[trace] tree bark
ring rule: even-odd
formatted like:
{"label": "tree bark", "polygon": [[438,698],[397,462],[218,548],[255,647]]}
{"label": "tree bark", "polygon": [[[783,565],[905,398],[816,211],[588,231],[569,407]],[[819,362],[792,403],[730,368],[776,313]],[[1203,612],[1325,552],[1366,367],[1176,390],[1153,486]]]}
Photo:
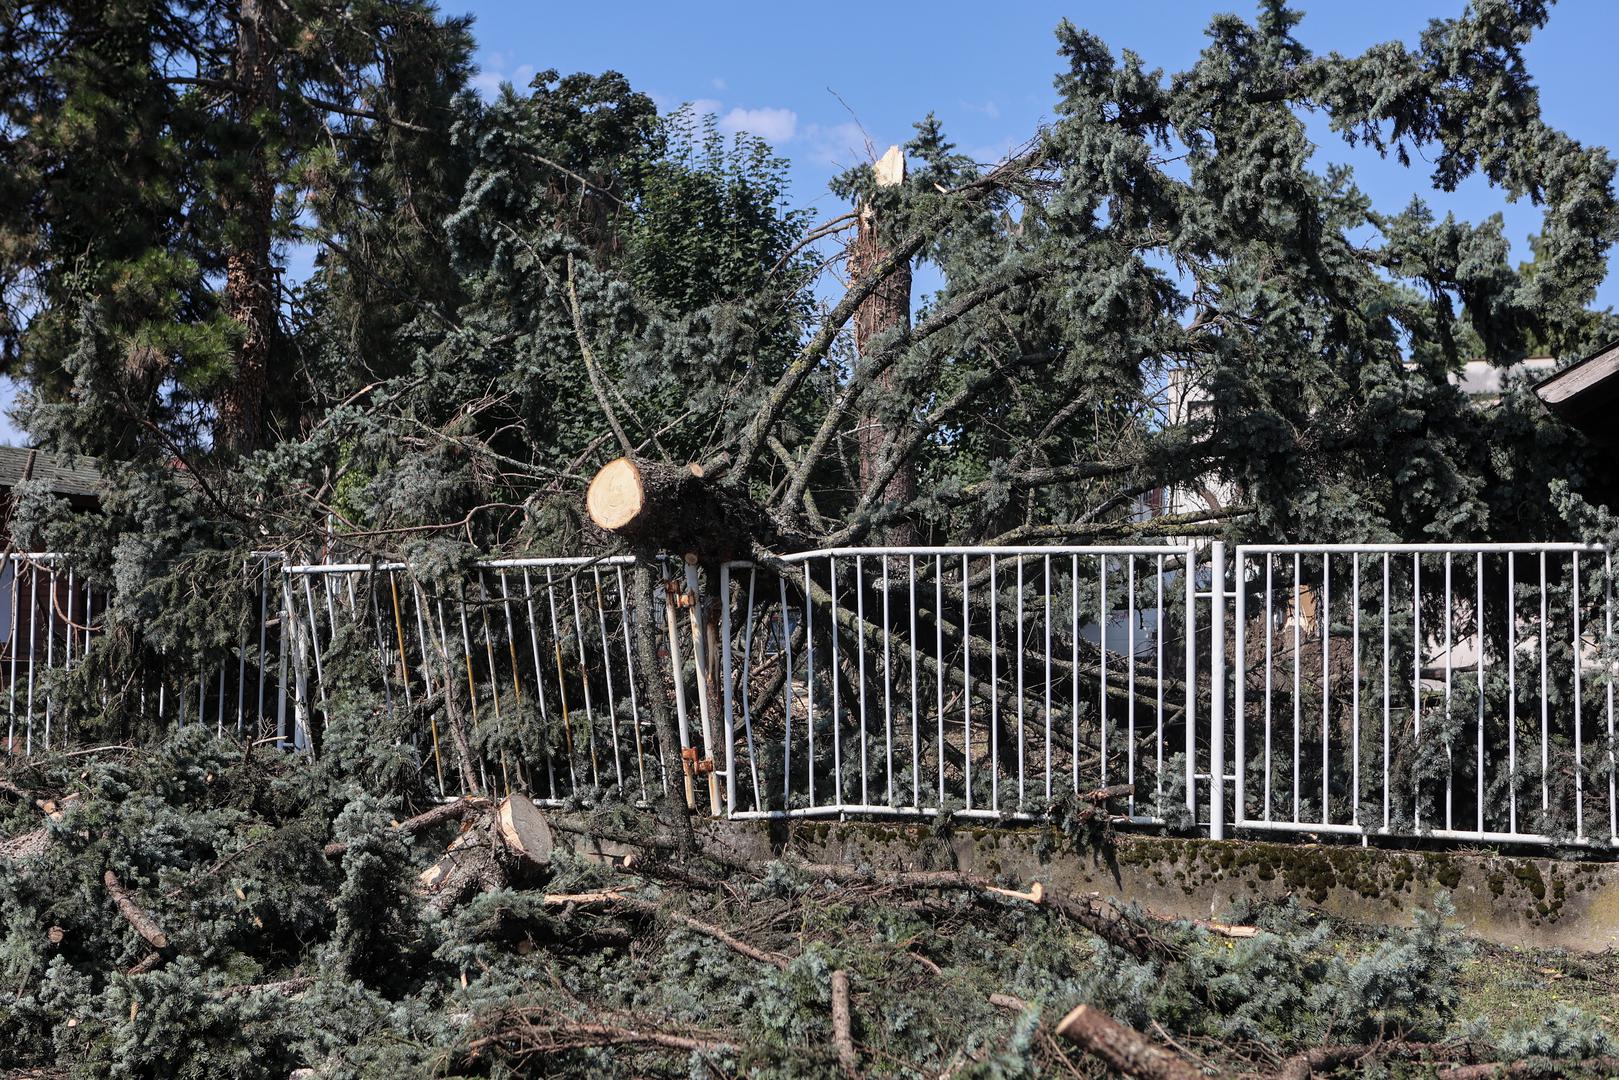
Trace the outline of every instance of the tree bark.
{"label": "tree bark", "polygon": [[153,918],[131,897],[114,871],[109,869],[104,872],[103,885],[115,903],[121,915],[153,949],[160,954],[168,949],[169,939]]}
{"label": "tree bark", "polygon": [[241,335],[234,374],[216,395],[215,443],[219,446],[244,453],[261,445],[264,403],[272,341],[276,326],[276,278],[272,257],[272,221],[276,188],[268,157],[274,152],[268,140],[277,106],[277,78],[271,4],[268,0],[239,0],[233,62],[236,126],[247,144],[241,148],[241,179],[221,193],[226,222],[232,232],[226,259],[225,306],[227,314],[238,323]]}
{"label": "tree bark", "polygon": [[[904,331],[910,327],[911,268],[908,261],[894,269],[859,306],[854,317],[856,348],[861,363],[873,362],[882,338],[891,331]],[[857,429],[859,483],[862,496],[870,490],[882,461],[882,448],[891,426],[884,418],[883,400],[896,393],[897,372],[892,364],[883,370],[863,399]],[[861,207],[857,220],[857,234],[847,259],[851,284],[873,273],[893,254],[873,206]],[[917,480],[914,462],[898,468],[883,490],[881,500],[900,505],[909,505],[916,496]],[[903,156],[896,145],[877,163],[877,186],[891,187],[903,184],[905,169]],[[884,528],[885,542],[892,545],[917,545],[919,532],[913,523],[895,523]]]}

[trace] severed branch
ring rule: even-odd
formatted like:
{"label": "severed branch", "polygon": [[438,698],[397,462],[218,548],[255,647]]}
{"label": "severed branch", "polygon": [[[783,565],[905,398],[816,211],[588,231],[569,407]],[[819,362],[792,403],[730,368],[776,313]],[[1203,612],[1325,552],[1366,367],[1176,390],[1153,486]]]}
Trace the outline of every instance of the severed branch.
{"label": "severed branch", "polygon": [[109,868],[103,874],[103,885],[115,903],[120,914],[125,920],[154,951],[153,955],[161,957],[169,948],[170,940],[152,916],[133,899],[115,872]]}
{"label": "severed branch", "polygon": [[1082,1004],[1070,1011],[1057,1025],[1055,1031],[1058,1036],[1067,1039],[1123,1074],[1145,1080],[1203,1080],[1203,1072],[1136,1030],[1119,1022],[1101,1010]]}
{"label": "severed branch", "polygon": [[593,392],[626,457],[634,457],[635,445],[628,437],[605,390],[599,369],[584,326],[576,289],[573,257],[570,253],[567,259],[567,297],[576,338]]}
{"label": "severed branch", "polygon": [[[1330,1074],[1344,1067],[1385,1058],[1396,1058],[1406,1060],[1445,1060],[1447,1047],[1423,1043],[1392,1040],[1377,1043],[1336,1045],[1314,1048],[1287,1058],[1272,1080],[1309,1080],[1313,1076]],[[1452,1080],[1481,1080],[1485,1077],[1501,1075],[1494,1071],[1501,1066],[1493,1065],[1469,1066],[1460,1071],[1453,1069],[1439,1071],[1438,1076]],[[1468,1069],[1482,1069],[1482,1072],[1469,1072]]]}
{"label": "severed branch", "polygon": [[[422,813],[394,825],[395,829],[408,835],[414,835],[446,821],[458,821],[473,813],[487,811],[496,805],[495,800],[479,796],[466,796],[434,807]],[[332,841],[323,847],[323,853],[330,857],[340,856],[346,852],[348,845],[345,841]]]}
{"label": "severed branch", "polygon": [[831,1011],[833,1031],[833,1044],[839,1064],[846,1077],[853,1078],[859,1076],[859,1058],[852,1039],[849,981],[846,971],[838,969],[831,973]]}
{"label": "severed branch", "polygon": [[552,1017],[538,1010],[519,1010],[499,1018],[502,1025],[491,1034],[474,1039],[467,1047],[466,1058],[476,1061],[488,1051],[508,1045],[521,1056],[608,1045],[635,1044],[655,1046],[686,1053],[713,1053],[737,1049],[735,1044],[714,1039],[680,1035],[660,1030],[609,1024],[581,1022]]}
{"label": "severed branch", "polygon": [[601,907],[621,908],[655,918],[664,918],[678,923],[697,933],[717,941],[748,958],[784,970],[788,967],[788,959],[778,954],[761,949],[737,938],[720,927],[664,905],[625,895],[617,890],[604,890],[596,893],[546,895],[543,900],[548,906]]}

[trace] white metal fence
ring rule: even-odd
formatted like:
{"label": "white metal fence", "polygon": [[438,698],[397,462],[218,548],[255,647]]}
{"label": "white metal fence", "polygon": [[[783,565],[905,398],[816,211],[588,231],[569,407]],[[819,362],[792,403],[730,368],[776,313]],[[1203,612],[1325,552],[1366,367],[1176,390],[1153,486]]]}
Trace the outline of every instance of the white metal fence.
{"label": "white metal fence", "polygon": [[1235,559],[1232,822],[1243,829],[1423,835],[1462,840],[1611,845],[1616,841],[1612,561],[1606,550],[1573,544],[1499,544],[1491,545],[1307,545],[1238,547]]}
{"label": "white metal fence", "polygon": [[[1160,821],[1178,780],[1169,774],[1176,746],[1188,762],[1196,757],[1196,601],[1186,569],[1193,547],[845,548],[793,556],[770,568],[739,561],[723,566],[719,581],[728,804],[733,815],[771,817],[861,813],[1026,817],[1046,813],[1061,796],[1122,783],[1132,787],[1127,814],[1141,822]],[[1197,788],[1189,766],[1179,778],[1181,798]]]}
{"label": "white metal fence", "polygon": [[[433,569],[394,563],[297,564],[263,555],[244,568],[247,613],[237,643],[202,660],[159,656],[130,691],[139,714],[163,723],[206,722],[298,750],[321,752],[327,718],[341,708],[376,716],[373,732],[438,793],[519,788],[553,805],[607,788],[644,803],[676,783],[699,810],[738,817],[935,816],[1020,820],[1057,816],[1091,790],[1126,784],[1125,819],[1226,835],[1228,830],[1396,836],[1534,844],[1619,845],[1615,766],[1611,555],[1585,545],[1240,545],[1176,543],[1127,546],[856,548],[807,552],[767,563],[729,562],[706,576],[680,563],[655,566],[656,672],[642,672],[634,643],[633,559],[512,559]],[[67,693],[74,670],[98,644],[107,601],[56,555],[13,555],[0,582],[8,597],[0,672],[9,682],[7,732],[12,754],[47,751],[86,702]],[[661,745],[647,694],[670,706],[678,748]]]}

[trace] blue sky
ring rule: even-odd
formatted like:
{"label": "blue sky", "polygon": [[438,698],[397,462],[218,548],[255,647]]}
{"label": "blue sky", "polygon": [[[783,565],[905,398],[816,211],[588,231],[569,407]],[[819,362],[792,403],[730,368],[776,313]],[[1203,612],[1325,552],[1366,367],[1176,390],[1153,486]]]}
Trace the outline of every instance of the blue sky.
{"label": "blue sky", "polygon": [[[717,115],[724,130],[747,129],[768,139],[793,162],[794,201],[828,217],[844,210],[824,189],[829,175],[864,158],[867,136],[878,151],[909,137],[912,123],[933,110],[956,145],[984,161],[996,160],[1051,117],[1058,64],[1052,30],[1063,16],[1100,36],[1117,55],[1127,48],[1169,73],[1189,67],[1206,41],[1204,30],[1212,14],[1229,10],[1251,20],[1257,5],[1196,0],[1084,0],[1068,3],[852,3],[834,0],[808,5],[725,3],[627,3],[613,6],[611,19],[592,4],[441,0],[445,9],[474,15],[482,87],[491,91],[503,78],[523,87],[537,70],[619,70],[667,111],[688,100]],[[1619,148],[1619,109],[1613,108],[1611,53],[1619,34],[1619,5],[1609,0],[1563,0],[1527,52],[1547,119],[1581,141]],[[1538,228],[1539,211],[1530,204],[1511,205],[1483,182],[1472,181],[1453,194],[1430,193],[1421,160],[1411,170],[1338,142],[1321,124],[1318,161],[1351,163],[1361,185],[1382,209],[1397,210],[1420,191],[1437,207],[1474,221],[1501,210],[1517,257],[1528,258],[1526,236]],[[1294,0],[1305,15],[1297,36],[1314,51],[1352,53],[1392,37],[1413,43],[1430,19],[1461,14],[1464,0]],[[1611,273],[1598,301],[1619,305],[1619,276]]]}
{"label": "blue sky", "polygon": [[[1057,3],[856,3],[828,0],[813,4],[621,2],[606,9],[593,4],[499,0],[440,0],[444,12],[474,15],[480,88],[490,93],[505,79],[523,88],[538,70],[621,71],[666,112],[687,101],[718,115],[723,130],[747,129],[766,138],[793,163],[793,202],[828,217],[845,210],[825,189],[830,175],[865,158],[868,137],[877,152],[910,136],[912,123],[933,110],[956,145],[987,163],[1023,141],[1051,116],[1058,63],[1052,30],[1063,16],[1099,35],[1117,55],[1127,47],[1169,73],[1194,62],[1211,14],[1231,10],[1251,20],[1256,5],[1196,0],[1085,0]],[[1548,121],[1583,142],[1619,148],[1619,110],[1613,106],[1611,50],[1619,37],[1619,4],[1609,0],[1563,0],[1527,52]],[[1360,184],[1383,210],[1399,210],[1416,192],[1472,221],[1503,211],[1516,258],[1528,257],[1526,236],[1538,228],[1539,210],[1528,204],[1512,205],[1477,179],[1448,195],[1429,192],[1422,163],[1410,170],[1337,142],[1323,129],[1317,160],[1352,164]],[[1413,42],[1430,19],[1460,14],[1463,0],[1294,0],[1306,14],[1297,36],[1314,51],[1352,53],[1391,37]],[[1614,260],[1598,302],[1619,306],[1619,260]],[[0,442],[21,439],[7,424],[0,424]]]}

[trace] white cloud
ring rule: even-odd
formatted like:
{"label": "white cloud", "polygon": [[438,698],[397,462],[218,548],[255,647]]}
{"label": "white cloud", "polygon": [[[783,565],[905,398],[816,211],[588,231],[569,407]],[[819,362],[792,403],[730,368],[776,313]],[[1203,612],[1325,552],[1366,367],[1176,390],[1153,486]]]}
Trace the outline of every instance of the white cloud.
{"label": "white cloud", "polygon": [[870,160],[876,148],[868,144],[867,133],[854,121],[846,121],[831,125],[809,124],[804,133],[804,139],[810,150],[809,157],[823,165],[847,168]]}
{"label": "white cloud", "polygon": [[732,134],[745,131],[777,145],[792,140],[797,130],[797,114],[790,109],[769,107],[753,109],[735,107],[719,119],[719,126],[722,131]]}
{"label": "white cloud", "polygon": [[495,51],[486,54],[478,72],[470,80],[471,85],[484,99],[492,99],[498,94],[502,84],[509,82],[520,92],[525,90],[536,73],[536,67],[531,64],[510,66],[515,57],[507,53]]}
{"label": "white cloud", "polygon": [[701,117],[713,114],[717,115],[723,109],[723,103],[719,100],[708,98],[697,98],[686,103],[695,117]]}
{"label": "white cloud", "polygon": [[996,101],[988,100],[982,103],[977,103],[966,101],[961,102],[962,107],[969,111],[983,115],[991,119],[999,119],[1001,113]]}
{"label": "white cloud", "polygon": [[714,89],[722,92],[727,89],[727,81],[723,78],[717,77],[711,80]]}

